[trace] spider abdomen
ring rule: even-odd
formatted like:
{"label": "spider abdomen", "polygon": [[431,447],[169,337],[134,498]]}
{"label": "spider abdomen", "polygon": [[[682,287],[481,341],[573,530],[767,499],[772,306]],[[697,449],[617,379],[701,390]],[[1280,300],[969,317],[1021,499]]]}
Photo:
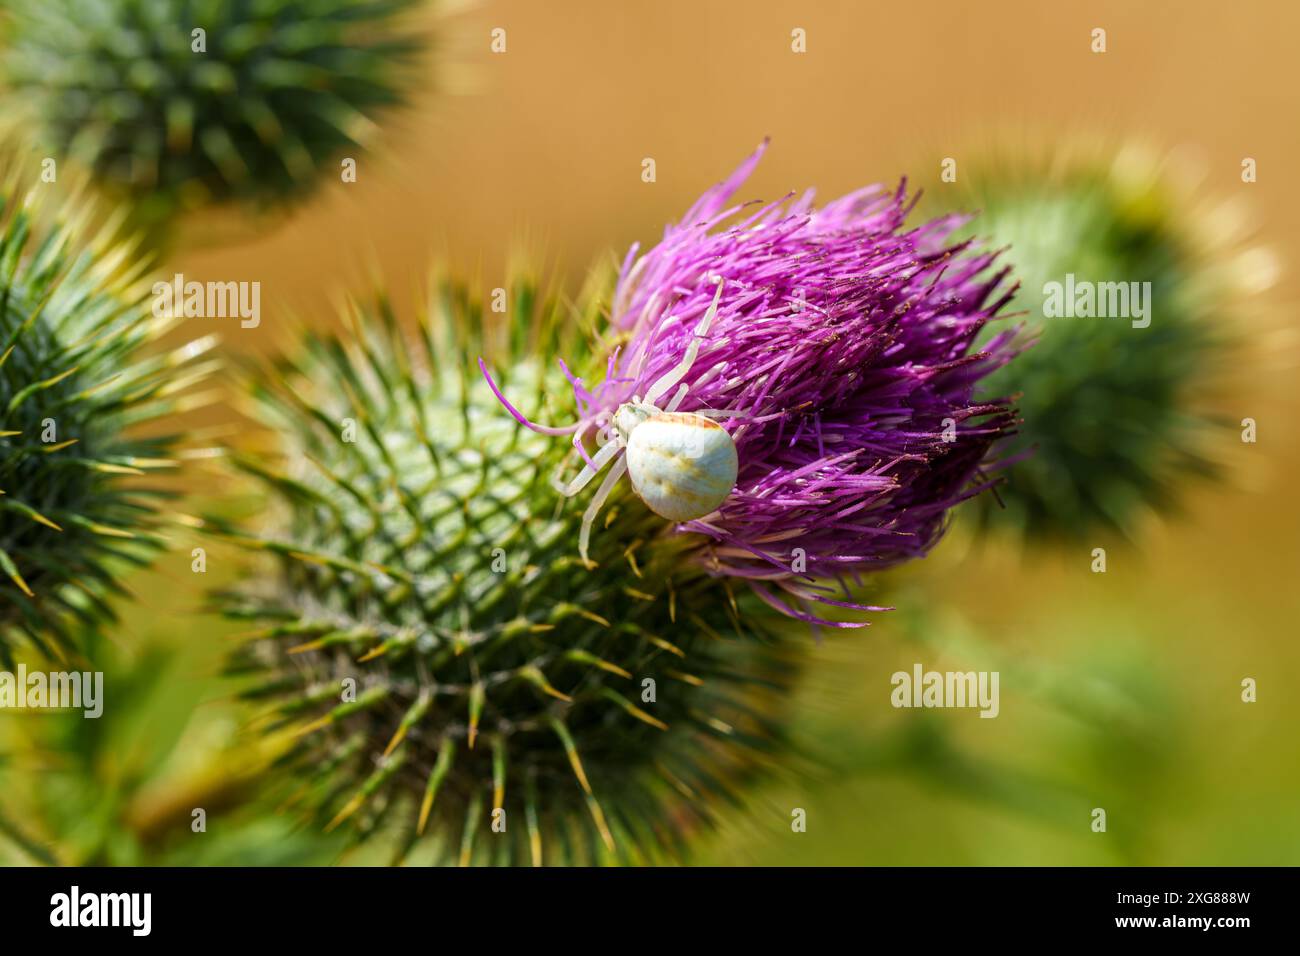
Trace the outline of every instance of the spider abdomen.
{"label": "spider abdomen", "polygon": [[635,491],[651,510],[670,521],[681,522],[697,519],[714,512],[732,491],[737,478],[738,458],[735,444],[729,433],[716,422],[697,413],[658,413],[637,425],[628,437],[626,453],[628,471]]}

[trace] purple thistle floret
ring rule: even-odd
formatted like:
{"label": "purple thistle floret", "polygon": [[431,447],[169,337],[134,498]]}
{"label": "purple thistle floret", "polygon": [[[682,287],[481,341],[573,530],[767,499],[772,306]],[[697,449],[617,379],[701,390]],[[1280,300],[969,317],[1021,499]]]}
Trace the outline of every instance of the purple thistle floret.
{"label": "purple thistle floret", "polygon": [[765,151],[766,142],[728,179],[706,192],[678,225],[668,227],[661,242],[639,258],[634,245],[623,264],[610,316],[618,347],[608,357],[605,381],[590,389],[570,374],[580,419],[568,428],[537,427],[499,396],[521,424],[552,434],[570,434],[589,470],[593,457],[583,443],[608,431],[615,412],[681,363],[723,280],[717,309],[686,375],[658,403],[662,407],[684,385],[677,411],[726,410],[735,416],[713,416],[733,437],[740,462],[736,487],[716,512],[676,527],[705,537],[699,558],[711,572],[745,578],[762,598],[795,618],[819,620],[798,608],[811,600],[856,608],[852,602],[835,600],[825,582],[856,580],[860,573],[888,567],[925,554],[942,534],[948,509],[990,484],[980,470],[992,444],[1009,433],[1016,421],[1007,400],[974,399],[979,380],[1012,357],[1010,328],[975,350],[978,334],[1012,297],[1005,268],[992,269],[996,255],[949,239],[964,218],[950,215],[905,231],[911,205],[904,191],[871,186],[814,209],[812,191],[769,204],[727,205]]}

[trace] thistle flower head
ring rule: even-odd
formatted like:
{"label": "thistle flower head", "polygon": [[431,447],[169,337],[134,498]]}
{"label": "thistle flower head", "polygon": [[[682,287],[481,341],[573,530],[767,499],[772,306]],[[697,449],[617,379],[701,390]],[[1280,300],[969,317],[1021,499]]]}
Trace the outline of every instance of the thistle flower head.
{"label": "thistle flower head", "polygon": [[[718,573],[749,578],[768,601],[779,603],[760,583],[770,580],[800,600],[821,593],[796,580],[792,554],[806,558],[805,582],[882,568],[925,553],[941,533],[947,508],[978,490],[977,471],[991,444],[1013,424],[1006,401],[972,399],[978,381],[1009,358],[1005,332],[977,352],[972,343],[1011,295],[993,255],[947,239],[963,219],[949,216],[909,229],[904,224],[911,205],[904,190],[868,186],[817,209],[811,192],[769,204],[730,203],[764,151],[761,147],[729,179],[709,190],[659,244],[639,257],[635,246],[624,261],[610,316],[613,344],[604,361],[603,381],[593,387],[571,375],[579,420],[570,429],[584,468],[565,490],[574,493],[610,461],[617,476],[630,406],[641,418],[659,411],[695,412],[714,418],[733,438],[739,462],[735,488],[716,511],[677,526],[705,537],[697,557]],[[592,501],[591,518],[613,483],[608,477]],[[605,444],[592,456],[583,445],[594,440]]]}

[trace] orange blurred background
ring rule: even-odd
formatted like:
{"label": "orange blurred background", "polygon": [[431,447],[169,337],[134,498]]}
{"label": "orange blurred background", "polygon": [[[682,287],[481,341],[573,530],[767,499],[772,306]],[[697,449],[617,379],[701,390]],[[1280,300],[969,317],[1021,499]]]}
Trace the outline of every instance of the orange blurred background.
{"label": "orange blurred background", "polygon": [[[774,0],[664,0],[650,4],[571,0],[487,0],[473,4],[434,4],[444,12],[428,19],[440,51],[414,108],[388,122],[372,156],[360,158],[357,183],[329,182],[311,205],[248,242],[189,251],[174,262],[190,276],[262,280],[264,303],[324,316],[333,292],[364,283],[371,254],[395,291],[419,286],[434,255],[495,285],[511,249],[524,244],[573,277],[583,273],[591,257],[653,240],[706,187],[722,178],[767,135],[774,145],[746,189],[747,197],[771,198],[811,184],[825,197],[906,173],[918,186],[937,187],[939,160],[1010,135],[1137,134],[1164,146],[1192,145],[1202,154],[1210,186],[1228,192],[1248,189],[1265,231],[1291,254],[1300,187],[1285,170],[1300,148],[1300,86],[1292,39],[1300,29],[1300,7],[1286,2],[1036,2],[897,4],[820,0],[815,4]],[[1242,156],[1259,160],[1259,182],[1245,188],[1238,177]],[[1107,29],[1108,52],[1090,53],[1092,28]],[[194,247],[214,241],[201,220],[189,230]],[[507,52],[490,53],[490,31],[506,30]],[[807,53],[791,52],[791,30],[806,30]],[[657,182],[642,183],[641,162],[656,160]],[[229,345],[242,349],[253,332],[233,335]]]}

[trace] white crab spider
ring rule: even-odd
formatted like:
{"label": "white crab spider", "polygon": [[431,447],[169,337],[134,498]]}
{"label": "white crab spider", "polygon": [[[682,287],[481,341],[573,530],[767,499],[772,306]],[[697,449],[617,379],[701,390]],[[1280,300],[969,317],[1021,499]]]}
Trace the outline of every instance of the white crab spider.
{"label": "white crab spider", "polygon": [[715,296],[698,325],[681,361],[654,382],[645,395],[620,405],[612,419],[612,436],[562,492],[570,498],[582,490],[609,462],[614,461],[583,515],[578,548],[585,562],[594,520],[625,471],[629,474],[634,490],[651,510],[670,521],[681,522],[701,518],[717,510],[734,487],[739,466],[735,441],[711,416],[732,417],[738,413],[721,411],[676,412],[689,388],[683,383],[662,410],[655,404],[687,374],[694,363],[705,334],[716,315],[724,281],[718,277]]}

